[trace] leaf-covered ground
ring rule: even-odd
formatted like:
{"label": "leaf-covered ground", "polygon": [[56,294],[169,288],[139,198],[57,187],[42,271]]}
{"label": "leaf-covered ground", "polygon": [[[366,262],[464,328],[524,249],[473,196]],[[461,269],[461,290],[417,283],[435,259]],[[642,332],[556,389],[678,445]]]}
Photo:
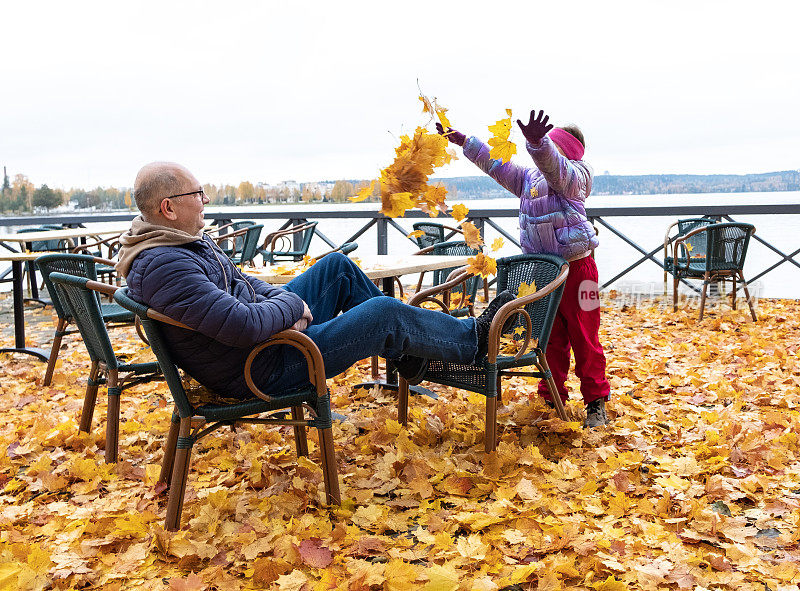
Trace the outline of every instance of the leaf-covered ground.
{"label": "leaf-covered ground", "polygon": [[[77,336],[68,337],[52,387],[40,386],[45,364],[23,355],[0,357],[0,589],[390,589],[597,589],[679,589],[796,590],[800,581],[800,465],[798,458],[800,303],[760,300],[760,322],[752,324],[746,311],[716,306],[701,323],[694,308],[674,314],[655,300],[628,307],[606,298],[602,329],[613,393],[610,427],[582,431],[583,407],[574,381],[568,412],[575,422],[563,423],[530,397],[536,386],[522,377],[508,380],[500,415],[501,439],[497,453],[483,454],[483,398],[459,390],[436,388],[440,398],[414,397],[408,430],[398,425],[393,395],[349,388],[369,374],[366,362],[330,383],[335,409],[349,418],[333,428],[344,502],[340,508],[323,506],[315,434],[310,433],[311,456],[296,463],[290,429],[249,428],[215,433],[195,446],[181,532],[164,532],[165,495],[154,488],[170,413],[166,387],[159,383],[137,387],[123,395],[120,464],[103,464],[105,405],[101,398],[91,435],[77,433],[89,358]],[[46,345],[52,335],[52,311],[27,309],[31,344]],[[113,331],[123,350],[133,354],[143,348],[131,330]],[[6,313],[0,339],[9,346],[13,338]]]}

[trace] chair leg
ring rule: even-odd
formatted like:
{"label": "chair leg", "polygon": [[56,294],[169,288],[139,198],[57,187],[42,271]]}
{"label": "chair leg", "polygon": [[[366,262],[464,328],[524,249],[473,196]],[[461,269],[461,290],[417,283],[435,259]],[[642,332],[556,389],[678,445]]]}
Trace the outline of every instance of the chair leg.
{"label": "chair leg", "polygon": [[738,274],[741,281],[743,290],[746,297],[746,300],[750,310],[753,321],[757,321],[757,316],[754,308],[752,299],[749,293],[748,287],[746,282],[744,279],[743,272],[739,269]]}
{"label": "chair leg", "polygon": [[63,337],[65,333],[68,322],[64,319],[59,318],[54,336],[45,376],[43,382],[43,386],[49,386],[51,383],[54,370]]}
{"label": "chair leg", "polygon": [[[299,457],[308,455],[308,445],[307,441],[306,428],[301,426],[293,426],[297,456]],[[304,420],[304,415],[303,408],[300,406],[295,406],[291,408],[291,415],[293,420]]]}
{"label": "chair leg", "polygon": [[157,485],[163,484],[169,487],[174,464],[177,441],[180,423],[180,418],[176,410],[174,411],[171,418],[171,422],[164,448],[164,456],[162,462],[162,467],[160,475],[158,479]]}
{"label": "chair leg", "polygon": [[546,380],[550,394],[551,399],[555,407],[557,414],[561,420],[566,421],[568,420],[565,408],[562,400],[545,357],[543,355],[538,357],[541,368],[547,377]]}
{"label": "chair leg", "polygon": [[333,442],[332,429],[328,427],[318,429],[318,434],[320,445],[320,449],[326,499],[326,503],[330,505],[341,505],[341,498],[339,484],[338,473]]}
{"label": "chair leg", "polygon": [[373,381],[377,380],[379,376],[378,356],[373,355],[371,358],[371,377]]}
{"label": "chair leg", "polygon": [[705,302],[706,300],[707,290],[710,279],[709,278],[709,273],[707,270],[704,275],[703,285],[701,295],[700,309],[699,320],[703,320]]}
{"label": "chair leg", "polygon": [[484,278],[483,285],[484,297],[486,302],[488,303],[489,301],[489,282],[488,278]]}
{"label": "chair leg", "polygon": [[731,275],[732,283],[732,309],[736,311],[737,299],[737,280],[736,275]]}
{"label": "chair leg", "polygon": [[494,452],[496,448],[497,428],[497,396],[486,396],[485,438],[485,452],[488,453]]}
{"label": "chair leg", "polygon": [[166,512],[165,527],[168,531],[177,531],[180,527],[181,516],[188,476],[193,440],[191,436],[191,417],[180,419],[174,464],[171,479],[171,483]]}
{"label": "chair leg", "polygon": [[398,422],[407,427],[408,418],[409,383],[402,377],[399,377],[398,388]]}
{"label": "chair leg", "polygon": [[90,431],[96,400],[98,389],[99,371],[99,362],[93,361],[90,369],[86,391],[80,419],[79,430],[87,433]]}
{"label": "chair leg", "polygon": [[422,272],[421,272],[419,277],[416,289],[416,292],[419,292],[421,290],[423,282],[424,274],[426,273]]}
{"label": "chair leg", "polygon": [[118,374],[117,370],[108,370],[108,403],[106,433],[105,456],[106,463],[116,463],[118,460],[118,450],[121,390],[119,387]]}
{"label": "chair leg", "polygon": [[673,274],[673,312],[677,312],[678,308],[678,293],[679,275],[676,270]]}

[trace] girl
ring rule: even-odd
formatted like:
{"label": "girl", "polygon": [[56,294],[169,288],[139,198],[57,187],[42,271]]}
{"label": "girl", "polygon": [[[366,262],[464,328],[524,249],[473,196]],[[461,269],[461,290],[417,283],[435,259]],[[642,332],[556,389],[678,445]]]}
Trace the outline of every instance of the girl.
{"label": "girl", "polygon": [[[604,404],[610,394],[610,387],[605,375],[605,356],[598,335],[600,320],[597,267],[591,253],[598,245],[596,234],[586,215],[585,201],[591,191],[593,174],[590,166],[582,160],[585,147],[583,135],[577,125],[553,129],[545,112],[532,110],[527,126],[517,119],[535,166],[530,168],[489,158],[490,147],[474,136],[469,137],[449,127],[446,132],[439,123],[436,129],[453,143],[463,147],[464,155],[505,188],[520,198],[520,243],[525,253],[545,253],[559,255],[569,262],[570,270],[548,344],[546,357],[562,400],[566,401],[568,394],[566,382],[570,361],[570,349],[574,352],[576,363],[575,373],[580,380],[582,396],[587,407],[587,416],[583,426],[590,428],[608,423]],[[541,381],[538,391],[550,404],[547,386]]]}

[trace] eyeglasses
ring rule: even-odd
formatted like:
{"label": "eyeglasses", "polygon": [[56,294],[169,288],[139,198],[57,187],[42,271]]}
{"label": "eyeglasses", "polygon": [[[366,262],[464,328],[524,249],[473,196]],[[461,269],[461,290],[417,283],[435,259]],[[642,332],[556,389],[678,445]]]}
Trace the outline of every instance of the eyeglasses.
{"label": "eyeglasses", "polygon": [[205,194],[203,189],[199,189],[201,190],[198,190],[186,193],[173,195],[166,197],[169,198],[175,198],[183,196],[195,195],[197,194],[201,200],[205,197]]}

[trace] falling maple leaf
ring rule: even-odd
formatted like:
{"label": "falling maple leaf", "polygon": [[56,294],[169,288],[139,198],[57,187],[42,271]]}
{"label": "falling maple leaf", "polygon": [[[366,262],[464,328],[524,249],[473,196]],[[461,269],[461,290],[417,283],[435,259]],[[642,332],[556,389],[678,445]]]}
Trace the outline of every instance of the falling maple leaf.
{"label": "falling maple leaf", "polygon": [[416,230],[407,234],[407,238],[413,239],[416,238],[420,237],[424,235],[424,231],[420,230]]}
{"label": "falling maple leaf", "polygon": [[401,192],[387,195],[385,199],[383,199],[383,206],[380,212],[389,217],[404,217],[405,211],[414,207],[415,203],[410,192]]}
{"label": "falling maple leaf", "polygon": [[453,206],[451,213],[451,215],[455,220],[459,222],[463,220],[469,212],[469,210],[464,204],[460,203]]}
{"label": "falling maple leaf", "polygon": [[492,251],[496,251],[502,249],[505,244],[505,240],[501,237],[497,237],[493,242],[491,248]]}
{"label": "falling maple leaf", "polygon": [[476,275],[479,275],[484,278],[497,273],[497,264],[495,259],[488,257],[482,253],[478,253],[475,257],[469,257],[468,262],[467,271]]}
{"label": "falling maple leaf", "polygon": [[358,191],[357,195],[348,199],[352,202],[360,202],[365,200],[372,196],[374,192],[377,180],[372,180],[367,186]]}
{"label": "falling maple leaf", "polygon": [[511,109],[505,109],[509,117],[499,120],[494,124],[487,127],[493,135],[487,142],[491,146],[490,155],[491,158],[500,160],[505,163],[509,161],[516,152],[516,145],[509,140],[512,127],[511,121],[512,113]]}
{"label": "falling maple leaf", "polygon": [[464,234],[464,239],[470,248],[479,249],[484,243],[480,235],[480,232],[472,222],[466,222],[461,225],[461,228]]}

